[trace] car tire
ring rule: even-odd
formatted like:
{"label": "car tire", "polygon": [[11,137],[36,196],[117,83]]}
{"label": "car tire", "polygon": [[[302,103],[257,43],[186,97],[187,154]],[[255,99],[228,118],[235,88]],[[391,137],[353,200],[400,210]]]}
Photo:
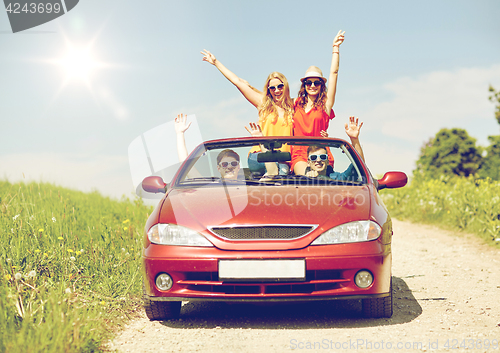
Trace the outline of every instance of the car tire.
{"label": "car tire", "polygon": [[182,302],[178,301],[156,301],[150,300],[148,296],[144,292],[143,299],[145,312],[147,317],[151,320],[162,320],[175,319],[179,317],[181,308]]}
{"label": "car tire", "polygon": [[392,282],[391,278],[390,291],[390,295],[382,298],[364,299],[362,301],[362,311],[364,317],[375,318],[390,318],[393,313],[393,303]]}

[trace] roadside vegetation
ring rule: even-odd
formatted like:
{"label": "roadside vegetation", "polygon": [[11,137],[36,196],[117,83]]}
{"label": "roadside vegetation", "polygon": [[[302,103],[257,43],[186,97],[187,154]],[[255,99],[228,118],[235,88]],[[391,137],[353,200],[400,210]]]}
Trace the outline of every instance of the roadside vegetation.
{"label": "roadside vegetation", "polygon": [[28,184],[0,181],[0,352],[93,352],[101,349],[103,341],[112,334],[109,330],[124,321],[141,302],[141,278],[139,262],[143,228],[152,208],[144,205],[140,199],[133,201],[126,199],[115,201],[96,193],[84,193],[47,184],[32,183]]}
{"label": "roadside vegetation", "polygon": [[442,176],[438,179],[416,175],[408,185],[400,189],[382,190],[380,193],[392,217],[398,219],[421,223],[431,224],[450,229],[459,230],[477,235],[487,243],[500,248],[500,182],[489,179],[480,179],[472,177]]}

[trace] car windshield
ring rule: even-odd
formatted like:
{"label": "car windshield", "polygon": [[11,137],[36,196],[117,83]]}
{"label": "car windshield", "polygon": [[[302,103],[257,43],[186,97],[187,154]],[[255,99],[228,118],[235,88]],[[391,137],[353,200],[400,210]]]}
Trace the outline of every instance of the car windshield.
{"label": "car windshield", "polygon": [[[341,140],[326,139],[304,140],[297,141],[261,139],[256,142],[246,140],[231,142],[227,140],[223,143],[207,143],[198,147],[190,156],[176,179],[176,185],[192,187],[202,185],[239,184],[254,185],[284,185],[295,184],[326,185],[358,185],[366,183],[367,178],[361,163],[353,152],[351,147]],[[306,169],[303,174],[296,174],[289,168],[295,160],[302,160]],[[301,155],[302,159],[293,157]]]}

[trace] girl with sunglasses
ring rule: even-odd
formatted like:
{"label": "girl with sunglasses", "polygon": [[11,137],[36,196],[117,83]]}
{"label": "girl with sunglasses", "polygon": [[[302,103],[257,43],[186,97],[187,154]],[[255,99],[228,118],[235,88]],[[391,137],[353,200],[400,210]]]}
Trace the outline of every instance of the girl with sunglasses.
{"label": "girl with sunglasses", "polygon": [[[339,31],[333,41],[332,60],[328,81],[328,90],[326,86],[327,81],[318,67],[312,66],[308,68],[305,75],[301,80],[302,84],[294,104],[294,136],[320,136],[327,137],[327,130],[329,125],[329,121],[335,117],[332,109],[335,101],[339,63],[339,47],[343,43],[345,31]],[[308,164],[307,146],[295,146],[292,149],[292,155],[291,168],[296,174],[305,175]],[[328,150],[329,162],[333,165],[333,157]]]}
{"label": "girl with sunglasses", "polygon": [[[246,81],[240,78],[228,69],[207,50],[202,50],[203,60],[215,66],[230,82],[234,84],[247,100],[258,109],[259,115],[259,130],[251,126],[252,130],[246,129],[255,137],[260,133],[265,136],[293,136],[293,101],[290,97],[290,93],[288,81],[284,75],[278,72],[272,72],[267,78],[262,93],[253,87]],[[262,151],[259,146],[255,146],[249,153],[248,164],[250,171],[262,174],[266,172],[266,164],[257,162],[257,154]],[[278,163],[278,174],[285,175],[289,173],[289,166],[285,163]],[[283,146],[280,150],[286,152],[290,152],[290,146]],[[277,174],[273,171],[267,170],[268,174]]]}

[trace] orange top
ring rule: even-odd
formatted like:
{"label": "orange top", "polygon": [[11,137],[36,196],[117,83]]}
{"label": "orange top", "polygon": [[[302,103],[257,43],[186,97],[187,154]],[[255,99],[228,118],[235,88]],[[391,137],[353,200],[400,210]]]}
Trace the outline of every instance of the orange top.
{"label": "orange top", "polygon": [[[293,124],[287,125],[283,117],[278,117],[275,123],[272,123],[273,117],[276,113],[272,113],[265,119],[261,127],[262,132],[264,136],[293,136]],[[261,152],[260,146],[254,146],[250,151],[250,153]],[[290,146],[286,145],[278,150],[285,152],[290,152]]]}
{"label": "orange top", "polygon": [[320,133],[321,130],[328,131],[329,121],[335,117],[333,110],[328,114],[322,109],[314,108],[306,113],[304,109],[298,104],[295,104],[294,119],[293,117],[294,125],[294,136],[321,136]]}
{"label": "orange top", "polygon": [[[321,130],[327,131],[329,125],[329,121],[335,117],[333,110],[328,114],[322,109],[314,108],[306,113],[302,106],[297,103],[296,100],[294,114],[294,136],[315,136],[320,137]],[[307,162],[307,146],[294,146],[291,153],[292,153],[291,169],[292,171],[295,165],[299,161]],[[327,151],[329,158],[329,164],[333,166],[333,156],[328,148]]]}

